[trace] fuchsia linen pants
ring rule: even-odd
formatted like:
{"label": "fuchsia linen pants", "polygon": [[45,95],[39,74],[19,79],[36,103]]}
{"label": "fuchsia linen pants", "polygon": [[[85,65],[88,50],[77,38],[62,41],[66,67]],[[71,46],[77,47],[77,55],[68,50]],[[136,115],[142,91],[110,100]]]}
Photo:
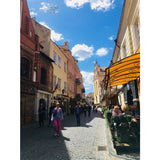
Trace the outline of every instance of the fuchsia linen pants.
{"label": "fuchsia linen pants", "polygon": [[53,125],[55,134],[61,134],[61,120],[59,119],[54,119],[54,124]]}

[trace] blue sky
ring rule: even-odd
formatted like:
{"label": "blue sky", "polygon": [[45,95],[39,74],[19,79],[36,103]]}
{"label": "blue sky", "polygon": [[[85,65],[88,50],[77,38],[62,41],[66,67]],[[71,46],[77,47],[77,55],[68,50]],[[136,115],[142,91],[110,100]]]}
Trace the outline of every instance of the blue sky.
{"label": "blue sky", "polygon": [[[72,51],[72,55],[78,60],[78,65],[83,77],[83,81],[86,92],[86,94],[93,92],[93,78],[94,64],[96,60],[101,67],[108,67],[110,63],[112,57],[114,46],[114,39],[116,39],[117,34],[121,15],[123,4],[123,0],[27,0],[28,5],[30,12],[31,17],[36,17],[36,21],[46,26],[51,29],[51,38],[55,43],[59,45],[63,45],[64,41],[68,41],[70,50]],[[57,8],[56,10],[52,10],[53,6]]]}

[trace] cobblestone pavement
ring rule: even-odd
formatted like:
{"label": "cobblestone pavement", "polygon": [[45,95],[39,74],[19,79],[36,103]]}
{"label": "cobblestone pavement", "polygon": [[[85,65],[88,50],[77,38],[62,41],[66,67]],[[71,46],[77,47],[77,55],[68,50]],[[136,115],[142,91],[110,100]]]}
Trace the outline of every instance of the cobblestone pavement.
{"label": "cobblestone pavement", "polygon": [[62,122],[62,135],[59,137],[54,137],[53,131],[53,127],[47,127],[47,121],[44,126],[38,129],[38,123],[33,125],[25,126],[21,128],[21,160],[110,160],[109,154],[107,148],[107,141],[105,133],[105,120],[100,113],[91,113],[91,117],[84,117],[82,113],[81,118],[81,126],[77,127],[76,124],[75,116],[73,115],[66,116]]}

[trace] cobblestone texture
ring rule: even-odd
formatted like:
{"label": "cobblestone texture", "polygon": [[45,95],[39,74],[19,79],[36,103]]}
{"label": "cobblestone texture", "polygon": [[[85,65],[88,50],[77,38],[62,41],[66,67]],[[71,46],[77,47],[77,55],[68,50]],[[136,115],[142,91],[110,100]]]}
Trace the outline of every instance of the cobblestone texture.
{"label": "cobblestone texture", "polygon": [[38,128],[38,124],[34,124],[29,126],[25,126],[21,128],[21,160],[108,160],[113,159],[109,157],[108,149],[104,150],[105,146],[107,146],[107,141],[105,133],[105,120],[100,113],[92,113],[90,117],[84,117],[82,113],[81,118],[81,126],[77,127],[76,124],[75,116],[71,115],[64,117],[62,124],[62,135],[59,137],[53,137],[53,127],[47,127],[47,123],[46,121],[45,126]]}

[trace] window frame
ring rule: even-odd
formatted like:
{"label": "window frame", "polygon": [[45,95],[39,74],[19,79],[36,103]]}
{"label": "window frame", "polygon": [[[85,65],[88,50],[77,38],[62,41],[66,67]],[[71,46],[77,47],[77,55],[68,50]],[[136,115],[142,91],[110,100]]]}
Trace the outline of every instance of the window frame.
{"label": "window frame", "polygon": [[57,65],[57,56],[56,52],[53,52],[53,59]]}
{"label": "window frame", "polygon": [[[30,79],[30,65],[31,65],[29,60],[27,58],[23,57],[22,56],[21,61],[21,77],[23,77],[27,79]],[[23,72],[25,71],[26,69],[26,73],[22,73]]]}
{"label": "window frame", "polygon": [[61,90],[61,80],[62,79],[58,78],[58,90]]}
{"label": "window frame", "polygon": [[44,85],[48,84],[47,83],[47,70],[45,68],[41,67],[41,72],[40,83]]}
{"label": "window frame", "polygon": [[61,58],[62,57],[58,56],[58,66],[61,67]]}
{"label": "window frame", "polygon": [[64,72],[67,72],[67,65],[65,61],[64,64]]}

